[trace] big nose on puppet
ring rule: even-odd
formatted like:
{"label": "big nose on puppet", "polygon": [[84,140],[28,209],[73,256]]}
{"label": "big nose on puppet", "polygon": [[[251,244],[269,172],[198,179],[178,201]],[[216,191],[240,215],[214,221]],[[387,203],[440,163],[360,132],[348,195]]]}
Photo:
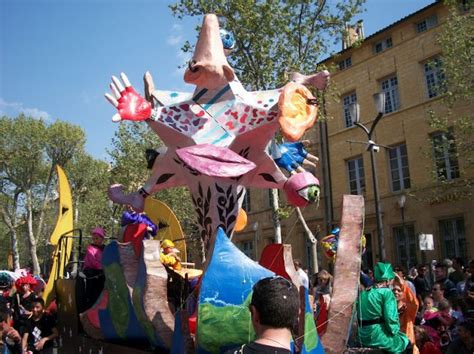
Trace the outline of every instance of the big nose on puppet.
{"label": "big nose on puppet", "polygon": [[212,14],[208,14],[204,18],[198,41],[196,45],[194,55],[185,72],[184,77],[185,82],[210,89],[225,85],[229,82],[234,80],[235,75],[233,70],[227,61],[219,31],[219,24],[216,15]]}

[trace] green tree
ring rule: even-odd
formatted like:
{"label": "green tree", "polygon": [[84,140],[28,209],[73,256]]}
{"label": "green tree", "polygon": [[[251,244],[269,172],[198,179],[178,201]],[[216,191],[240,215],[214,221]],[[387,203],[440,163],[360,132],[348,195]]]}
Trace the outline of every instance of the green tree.
{"label": "green tree", "polygon": [[[44,121],[21,115],[16,119],[12,120],[3,116],[0,122],[1,140],[1,164],[2,188],[1,192],[5,203],[2,209],[3,219],[10,231],[12,238],[12,243],[16,243],[16,235],[19,220],[25,221],[27,225],[28,239],[31,259],[35,273],[39,273],[39,264],[37,256],[37,240],[34,236],[33,225],[35,202],[35,195],[39,186],[45,178],[47,167],[44,161],[44,142],[46,134],[46,126]],[[15,259],[15,267],[19,265]]]}
{"label": "green tree", "polygon": [[99,225],[104,227],[108,230],[113,230],[112,219],[112,211],[109,206],[109,200],[107,194],[107,190],[110,180],[110,167],[108,163],[104,161],[95,159],[87,153],[81,152],[73,156],[66,167],[68,177],[71,187],[73,198],[74,222],[74,227],[82,229],[86,232]]}
{"label": "green tree", "polygon": [[[427,198],[432,202],[474,198],[474,182],[472,176],[474,165],[474,121],[472,117],[472,106],[474,102],[474,91],[472,83],[474,75],[474,68],[472,61],[474,54],[472,43],[474,39],[474,14],[469,9],[469,4],[463,5],[458,1],[448,0],[444,2],[449,7],[449,15],[437,39],[442,51],[442,68],[445,79],[442,89],[444,93],[440,104],[437,108],[429,110],[429,124],[432,128],[444,133],[443,142],[433,147],[435,156],[444,152],[436,150],[445,150],[450,152],[456,160],[459,160],[459,172],[460,178],[452,179],[446,178],[439,173],[439,166],[435,163],[430,166],[433,178],[436,186]],[[433,156],[433,149],[427,153]]]}
{"label": "green tree", "polygon": [[[252,90],[272,88],[288,82],[288,73],[295,71],[306,73],[314,73],[318,60],[328,53],[334,38],[340,39],[346,23],[350,21],[355,14],[361,11],[361,7],[365,0],[342,0],[335,2],[330,2],[325,0],[311,1],[306,0],[272,1],[238,0],[233,1],[221,0],[182,0],[170,6],[173,14],[179,18],[203,15],[207,13],[215,13],[221,21],[221,27],[233,32],[237,46],[229,58],[230,63],[236,71],[240,80]],[[183,49],[191,52],[192,46],[186,42]]]}
{"label": "green tree", "polygon": [[48,239],[54,225],[56,209],[52,203],[56,198],[53,186],[53,171],[55,164],[66,165],[73,156],[83,150],[84,146],[85,136],[81,128],[59,120],[49,125],[42,120],[38,120],[21,114],[15,119],[4,117],[0,118],[0,196],[2,203],[0,209],[4,225],[8,228],[11,239],[15,268],[19,268],[19,235],[25,235],[28,247],[25,247],[29,254],[33,270],[37,274],[40,270],[39,253],[49,257],[49,251],[47,247]]}
{"label": "green tree", "polygon": [[55,166],[59,165],[63,167],[75,156],[83,151],[85,142],[85,134],[81,127],[62,121],[58,120],[47,127],[44,144],[44,149],[46,156],[46,161],[49,166],[49,170],[47,178],[43,188],[42,204],[39,208],[39,212],[36,235],[43,235],[43,229],[45,214],[48,209],[48,206],[51,200],[50,198],[53,187],[52,183],[55,172]]}

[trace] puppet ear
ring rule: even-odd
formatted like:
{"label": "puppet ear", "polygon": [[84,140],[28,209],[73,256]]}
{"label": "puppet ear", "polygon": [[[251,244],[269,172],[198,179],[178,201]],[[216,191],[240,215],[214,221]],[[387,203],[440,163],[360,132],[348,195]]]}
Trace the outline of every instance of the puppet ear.
{"label": "puppet ear", "polygon": [[224,75],[226,78],[228,82],[232,82],[235,78],[235,74],[233,69],[228,65],[223,65],[223,69]]}
{"label": "puppet ear", "polygon": [[284,88],[278,102],[279,112],[279,122],[283,136],[288,140],[293,142],[298,140],[302,137],[306,130],[312,127],[316,120],[317,116],[317,106],[315,103],[315,98],[309,90],[304,86],[294,82],[289,82]]}

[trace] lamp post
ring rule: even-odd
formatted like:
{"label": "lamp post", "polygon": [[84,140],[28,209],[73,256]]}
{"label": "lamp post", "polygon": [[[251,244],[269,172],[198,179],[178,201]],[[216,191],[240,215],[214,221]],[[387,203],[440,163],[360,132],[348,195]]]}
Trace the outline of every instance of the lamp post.
{"label": "lamp post", "polygon": [[[403,238],[405,243],[407,243],[406,231],[405,224],[405,213],[404,213],[406,201],[406,197],[403,193],[398,199],[397,202],[401,212],[402,226],[402,232]],[[410,250],[409,241],[406,249],[408,249],[406,269],[408,270],[409,269],[410,257]]]}
{"label": "lamp post", "polygon": [[254,249],[255,259],[257,262],[258,258],[258,229],[259,225],[258,221],[257,221],[252,224],[252,229],[254,232]]}
{"label": "lamp post", "polygon": [[372,125],[369,129],[360,122],[360,106],[356,103],[352,103],[349,107],[349,111],[352,122],[366,133],[368,139],[367,144],[367,150],[370,154],[372,173],[372,179],[374,192],[377,229],[380,261],[384,262],[386,259],[385,244],[380,204],[380,199],[379,195],[377,174],[374,153],[379,151],[380,147],[372,139],[375,128],[383,116],[385,111],[385,93],[377,93],[373,96],[377,112],[378,113]]}

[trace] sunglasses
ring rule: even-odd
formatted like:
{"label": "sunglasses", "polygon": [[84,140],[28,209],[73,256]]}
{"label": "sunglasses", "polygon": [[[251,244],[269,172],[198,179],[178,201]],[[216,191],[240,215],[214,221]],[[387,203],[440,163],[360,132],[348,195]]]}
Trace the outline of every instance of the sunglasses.
{"label": "sunglasses", "polygon": [[293,287],[293,283],[291,282],[287,279],[279,275],[277,275],[267,278],[263,279],[269,279],[270,282],[277,280],[283,280],[288,288],[289,289],[291,289]]}
{"label": "sunglasses", "polygon": [[[253,286],[252,290],[255,291],[256,287],[260,286],[263,283],[272,282],[278,280],[282,280],[286,286],[288,290],[292,289],[294,285],[292,282],[285,278],[279,275],[274,275],[276,276],[273,276],[265,278],[262,279]],[[249,310],[250,308],[250,306],[255,305],[251,302],[249,305]]]}

